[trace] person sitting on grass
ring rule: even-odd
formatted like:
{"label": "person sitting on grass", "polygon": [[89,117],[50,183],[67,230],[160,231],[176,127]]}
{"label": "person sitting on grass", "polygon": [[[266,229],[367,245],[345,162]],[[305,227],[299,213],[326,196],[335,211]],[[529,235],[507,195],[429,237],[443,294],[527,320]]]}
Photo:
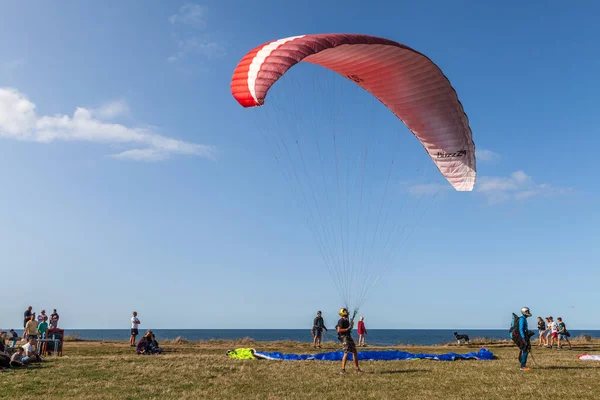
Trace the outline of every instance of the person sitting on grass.
{"label": "person sitting on grass", "polygon": [[7,332],[0,332],[0,368],[9,368],[10,366],[10,356],[8,352],[5,344],[6,336]]}
{"label": "person sitting on grass", "polygon": [[359,367],[358,360],[358,356],[355,343],[351,335],[351,331],[353,327],[353,323],[350,322],[348,318],[349,313],[347,308],[342,308],[338,314],[342,317],[337,324],[338,339],[342,341],[344,354],[342,360],[342,368],[339,374],[344,374],[346,373],[345,369],[348,353],[352,353],[353,357],[353,362],[356,373],[362,373]]}
{"label": "person sitting on grass", "polygon": [[25,356],[23,347],[18,347],[16,351],[12,356],[10,360],[10,366],[14,368],[22,367],[26,367],[29,363],[30,361],[29,357]]}
{"label": "person sitting on grass", "polygon": [[18,335],[14,329],[10,329],[9,332],[11,334],[11,338],[12,342],[11,347],[15,347],[18,340],[19,340],[19,336]]}
{"label": "person sitting on grass", "polygon": [[36,361],[39,362],[44,361],[37,351],[36,346],[37,339],[33,338],[30,338],[28,342],[24,345],[22,347],[25,353],[26,358],[27,356],[31,363]]}
{"label": "person sitting on grass", "polygon": [[162,351],[157,342],[152,331],[148,330],[142,338],[137,344],[136,353],[140,355],[145,355],[160,354]]}

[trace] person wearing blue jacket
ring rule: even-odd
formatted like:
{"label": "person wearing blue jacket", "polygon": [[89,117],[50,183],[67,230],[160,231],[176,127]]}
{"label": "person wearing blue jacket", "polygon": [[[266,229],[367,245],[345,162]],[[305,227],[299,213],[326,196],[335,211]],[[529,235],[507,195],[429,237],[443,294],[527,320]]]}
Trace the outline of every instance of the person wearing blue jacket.
{"label": "person wearing blue jacket", "polygon": [[521,310],[522,316],[519,317],[518,330],[524,344],[520,348],[519,358],[520,362],[520,370],[527,371],[531,369],[526,365],[530,349],[531,349],[530,336],[528,328],[527,318],[532,316],[532,315],[528,307],[523,307]]}

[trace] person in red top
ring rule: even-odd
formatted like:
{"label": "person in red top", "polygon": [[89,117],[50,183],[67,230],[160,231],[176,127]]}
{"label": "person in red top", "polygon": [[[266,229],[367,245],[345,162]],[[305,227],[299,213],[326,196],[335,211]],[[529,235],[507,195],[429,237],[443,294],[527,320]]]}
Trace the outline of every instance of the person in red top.
{"label": "person in red top", "polygon": [[364,324],[364,316],[361,316],[358,323],[358,327],[359,341],[358,345],[364,347],[365,345],[365,336],[367,333],[367,331]]}

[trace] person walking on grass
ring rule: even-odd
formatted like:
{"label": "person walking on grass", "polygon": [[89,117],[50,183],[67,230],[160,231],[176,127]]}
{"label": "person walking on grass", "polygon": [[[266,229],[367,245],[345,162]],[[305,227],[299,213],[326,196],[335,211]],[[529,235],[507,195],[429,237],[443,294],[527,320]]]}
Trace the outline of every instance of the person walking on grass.
{"label": "person walking on grass", "polygon": [[546,331],[546,324],[544,321],[542,317],[538,317],[538,328],[539,338],[539,342],[538,346],[542,346],[546,344],[545,340],[544,335]]}
{"label": "person walking on grass", "polygon": [[364,316],[361,316],[358,323],[358,327],[359,341],[358,345],[359,347],[363,346],[362,347],[366,346],[365,341],[365,335],[367,335],[367,331],[364,324]]}
{"label": "person walking on grass", "polygon": [[558,319],[557,317],[558,325],[558,333],[557,346],[557,350],[561,350],[562,349],[561,340],[565,340],[569,345],[569,350],[572,350],[572,346],[568,338],[570,335],[567,330],[566,325],[563,321],[561,317],[559,317]]}
{"label": "person walking on grass", "polygon": [[556,321],[555,322],[552,316],[549,317],[550,322],[548,326],[548,330],[546,347],[548,348],[552,348],[554,346],[555,340],[558,340],[558,325]]}
{"label": "person walking on grass", "polygon": [[135,310],[131,319],[131,327],[130,346],[136,347],[136,336],[139,334],[138,327],[141,323],[139,319],[137,317],[138,314]]}
{"label": "person walking on grass", "polygon": [[358,356],[355,343],[351,335],[351,331],[353,327],[353,323],[349,321],[348,317],[349,313],[347,308],[342,308],[339,312],[340,318],[336,326],[338,334],[338,339],[342,342],[344,354],[342,360],[342,368],[339,374],[344,374],[346,373],[345,369],[348,355],[348,353],[352,353],[353,357],[353,362],[356,373],[362,373],[359,367],[358,360]]}
{"label": "person walking on grass", "polygon": [[328,331],[324,324],[324,322],[321,311],[318,311],[316,316],[313,322],[313,326],[312,330],[313,334],[313,348],[321,348],[321,344],[322,334],[323,330]]}

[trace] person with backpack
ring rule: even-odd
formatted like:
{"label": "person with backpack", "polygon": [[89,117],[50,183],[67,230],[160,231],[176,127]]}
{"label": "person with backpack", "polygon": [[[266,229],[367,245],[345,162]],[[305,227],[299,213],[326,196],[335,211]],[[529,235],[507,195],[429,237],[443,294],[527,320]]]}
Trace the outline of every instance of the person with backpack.
{"label": "person with backpack", "polygon": [[557,350],[561,350],[562,348],[561,342],[562,340],[566,340],[569,345],[569,350],[572,350],[572,346],[568,338],[570,334],[567,330],[566,325],[563,321],[561,317],[559,317],[558,319],[557,317],[558,325],[558,333]]}
{"label": "person with backpack", "polygon": [[529,308],[524,306],[521,310],[521,316],[519,317],[513,313],[513,321],[510,328],[511,338],[519,348],[520,352],[518,358],[520,362],[520,370],[525,371],[529,371],[530,369],[527,365],[528,356],[531,349],[531,335],[528,328],[527,318],[532,316]]}

